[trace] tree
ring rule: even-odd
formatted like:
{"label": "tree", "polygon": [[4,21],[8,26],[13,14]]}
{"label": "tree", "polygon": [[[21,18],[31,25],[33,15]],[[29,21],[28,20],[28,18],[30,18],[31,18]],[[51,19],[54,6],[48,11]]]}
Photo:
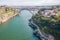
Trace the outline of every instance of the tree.
{"label": "tree", "polygon": [[[58,39],[60,38],[56,35],[60,35],[60,16],[57,12],[58,15],[53,15],[49,17],[46,17],[40,14],[41,12],[42,11],[39,12],[38,10],[38,13],[32,17],[33,21],[36,22],[37,25],[40,26],[40,27],[44,32],[54,35],[56,37],[57,36],[56,40],[57,39]],[[45,30],[43,30],[43,29],[44,29]],[[47,30],[49,31],[46,31]]]}

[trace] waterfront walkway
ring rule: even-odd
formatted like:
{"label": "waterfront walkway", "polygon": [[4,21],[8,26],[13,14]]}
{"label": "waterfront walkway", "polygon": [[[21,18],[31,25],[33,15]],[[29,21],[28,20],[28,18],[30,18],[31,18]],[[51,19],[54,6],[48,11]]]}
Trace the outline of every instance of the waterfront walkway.
{"label": "waterfront walkway", "polygon": [[50,35],[48,35],[43,32],[42,33],[42,29],[41,31],[38,25],[36,25],[32,20],[31,22],[32,24],[37,27],[37,29],[41,39],[44,40],[54,40],[54,37]]}

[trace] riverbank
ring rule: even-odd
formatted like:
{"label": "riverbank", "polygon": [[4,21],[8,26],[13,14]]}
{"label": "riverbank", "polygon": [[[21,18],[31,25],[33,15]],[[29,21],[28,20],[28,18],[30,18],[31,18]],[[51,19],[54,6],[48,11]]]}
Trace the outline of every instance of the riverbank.
{"label": "riverbank", "polygon": [[4,23],[11,18],[12,18],[17,15],[18,15],[19,11],[20,10],[16,9],[6,6],[1,6],[0,9],[0,24]]}
{"label": "riverbank", "polygon": [[[42,32],[44,32],[45,34],[48,34],[50,38],[50,35],[52,35],[51,38],[54,38],[55,40],[59,40],[60,38],[59,38],[59,35],[60,35],[60,6],[59,7],[53,7],[52,9],[42,9],[37,12],[36,14],[31,17],[32,20],[34,24],[33,25],[36,24],[39,27],[40,30],[42,30]],[[34,31],[37,31],[37,28]],[[49,35],[49,34],[51,34]],[[33,27],[34,27],[34,26]]]}
{"label": "riverbank", "polygon": [[7,22],[8,20],[18,15],[18,13],[15,13],[15,14],[6,18],[2,19],[0,19],[0,24]]}
{"label": "riverbank", "polygon": [[39,25],[36,25],[30,18],[29,22],[29,26],[33,28],[34,30],[34,35],[38,37],[39,39],[44,40],[54,40],[54,37],[53,36],[49,34],[45,34],[38,26]]}
{"label": "riverbank", "polygon": [[[14,16],[14,17],[10,19],[6,22],[2,24],[0,24],[0,40],[40,40],[35,36],[33,34],[33,30],[29,27],[28,22],[29,24],[28,19],[30,19],[32,15],[28,10],[24,10],[19,13],[21,15],[19,16],[20,15]],[[27,14],[27,15],[26,16],[26,14]],[[28,16],[28,17],[27,18],[27,16]]]}

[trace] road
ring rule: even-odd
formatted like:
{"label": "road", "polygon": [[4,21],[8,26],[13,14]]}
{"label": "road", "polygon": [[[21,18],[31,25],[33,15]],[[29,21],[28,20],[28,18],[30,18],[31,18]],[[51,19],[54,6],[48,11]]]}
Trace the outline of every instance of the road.
{"label": "road", "polygon": [[[38,25],[36,25],[32,20],[31,23],[36,26],[39,33],[41,37],[45,39],[46,40],[55,40],[53,39],[55,38],[50,35],[46,35],[43,31],[42,33],[42,29],[41,31]],[[51,37],[52,37],[52,38],[51,39]]]}

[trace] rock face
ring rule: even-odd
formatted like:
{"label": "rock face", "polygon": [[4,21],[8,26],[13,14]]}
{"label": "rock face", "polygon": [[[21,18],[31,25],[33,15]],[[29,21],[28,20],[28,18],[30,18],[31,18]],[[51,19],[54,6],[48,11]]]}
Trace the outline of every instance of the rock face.
{"label": "rock face", "polygon": [[9,19],[17,15],[18,14],[18,10],[16,9],[14,9],[10,7],[5,6],[1,6],[0,9],[0,24],[5,22]]}

